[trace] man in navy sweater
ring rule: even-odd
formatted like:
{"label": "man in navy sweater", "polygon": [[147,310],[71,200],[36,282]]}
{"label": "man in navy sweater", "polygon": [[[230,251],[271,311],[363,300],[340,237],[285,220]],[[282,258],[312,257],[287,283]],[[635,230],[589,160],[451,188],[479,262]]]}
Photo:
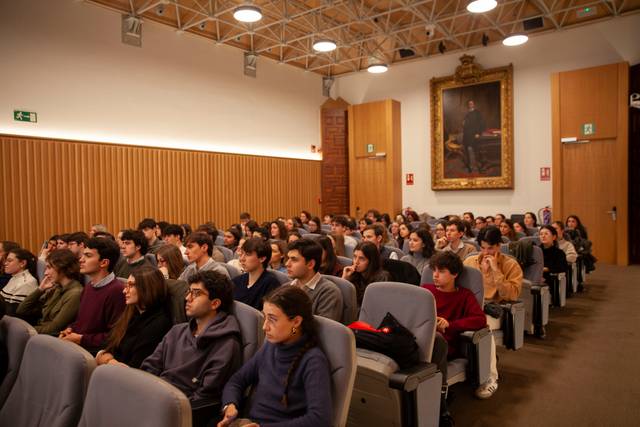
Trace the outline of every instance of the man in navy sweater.
{"label": "man in navy sweater", "polygon": [[243,269],[246,273],[236,277],[233,279],[234,287],[234,299],[251,306],[261,311],[263,306],[263,298],[271,291],[279,286],[280,284],[277,278],[273,273],[266,270],[269,264],[271,257],[271,245],[267,242],[260,238],[252,238],[246,240],[242,246],[240,254],[240,263]]}

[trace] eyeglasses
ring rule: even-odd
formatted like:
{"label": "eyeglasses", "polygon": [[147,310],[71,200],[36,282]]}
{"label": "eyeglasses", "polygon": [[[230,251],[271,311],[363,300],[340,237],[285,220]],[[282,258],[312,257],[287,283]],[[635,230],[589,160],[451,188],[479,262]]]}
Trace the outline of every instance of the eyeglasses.
{"label": "eyeglasses", "polygon": [[185,298],[189,298],[190,297],[193,299],[197,298],[201,295],[205,295],[205,291],[201,289],[193,288],[191,288],[185,292]]}
{"label": "eyeglasses", "polygon": [[130,282],[126,282],[124,285],[124,289],[128,291],[129,290],[134,287],[135,287],[135,283]]}

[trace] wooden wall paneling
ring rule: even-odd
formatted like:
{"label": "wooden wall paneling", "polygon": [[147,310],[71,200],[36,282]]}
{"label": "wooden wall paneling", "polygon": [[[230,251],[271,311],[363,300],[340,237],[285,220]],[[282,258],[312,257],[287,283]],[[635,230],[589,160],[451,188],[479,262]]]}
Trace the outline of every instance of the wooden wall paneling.
{"label": "wooden wall paneling", "polygon": [[617,234],[617,265],[629,265],[629,183],[628,179],[629,175],[629,137],[629,64],[625,62],[618,64],[617,71],[618,90],[617,91],[617,145],[616,172],[617,208],[618,216],[616,224]]}
{"label": "wooden wall paneling", "polygon": [[115,234],[122,228],[136,227],[140,219],[150,216],[160,220],[197,225],[213,220],[222,229],[238,221],[239,211],[248,210],[259,221],[269,220],[279,215],[290,216],[304,209],[319,213],[317,198],[320,193],[320,161],[286,159],[105,144],[16,137],[0,135],[0,181],[2,215],[0,219],[0,239],[16,240],[34,252],[38,251],[44,239],[55,233],[87,230],[93,223],[103,223]]}
{"label": "wooden wall paneling", "polygon": [[562,181],[562,163],[563,165],[560,125],[560,78],[558,73],[554,73],[551,77],[552,122],[552,213],[555,220],[563,220],[567,214],[564,210],[562,195],[563,182]]}

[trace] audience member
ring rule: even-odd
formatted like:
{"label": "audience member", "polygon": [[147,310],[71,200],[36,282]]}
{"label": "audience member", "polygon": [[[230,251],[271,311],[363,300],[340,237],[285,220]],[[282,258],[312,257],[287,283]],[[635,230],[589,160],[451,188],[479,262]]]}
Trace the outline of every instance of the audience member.
{"label": "audience member", "polygon": [[588,234],[586,229],[581,222],[577,215],[569,215],[566,220],[565,224],[567,229],[573,230],[577,230],[582,238],[586,240],[588,239]]}
{"label": "audience member", "polygon": [[147,241],[148,251],[150,253],[155,254],[160,246],[165,243],[157,237],[156,231],[157,223],[154,219],[150,218],[144,218],[138,225],[137,229],[143,233]]}
{"label": "audience member", "polygon": [[345,244],[345,237],[344,235],[340,235],[333,233],[326,234],[331,240],[333,244],[334,250],[337,256],[345,256],[346,251]]}
{"label": "audience member", "polygon": [[446,239],[446,221],[441,220],[436,223],[434,234],[434,240],[436,241],[440,240],[444,238]]}
{"label": "audience member", "polygon": [[120,253],[122,254],[122,258],[117,263],[114,270],[114,274],[118,277],[126,279],[130,276],[132,269],[140,267],[144,265],[151,265],[144,255],[148,252],[148,240],[145,236],[142,231],[130,229],[122,231],[121,240]]}
{"label": "audience member", "polygon": [[471,212],[464,212],[462,218],[463,221],[467,221],[472,224],[476,223],[475,222],[475,217],[473,213]]}
{"label": "audience member", "polygon": [[68,249],[55,250],[47,257],[43,280],[38,287],[25,298],[17,308],[16,314],[23,318],[32,320],[37,332],[57,336],[67,326],[76,319],[83,289],[82,283],[84,279],[80,273],[80,264],[74,253]]}
{"label": "audience member", "polygon": [[81,232],[77,232],[69,234],[68,243],[68,247],[78,259],[81,257],[84,250],[89,237],[85,232],[79,231]]}
{"label": "audience member", "polygon": [[506,237],[509,241],[513,242],[518,240],[518,237],[516,235],[515,224],[509,219],[505,219],[500,223],[499,228],[501,236]]}
{"label": "audience member", "polygon": [[66,249],[68,248],[68,244],[69,234],[62,234],[58,236],[58,238],[56,248],[57,249]]}
{"label": "audience member", "polygon": [[224,245],[227,248],[235,252],[239,244],[242,234],[240,228],[234,227],[232,226],[226,230],[223,237]]}
{"label": "audience member", "polygon": [[262,311],[263,297],[281,284],[273,273],[267,270],[272,253],[271,244],[259,238],[252,238],[246,240],[243,244],[240,256],[240,263],[245,273],[234,278],[233,281],[234,286],[233,295],[235,300],[242,302],[255,308]]}
{"label": "audience member", "polygon": [[327,225],[331,225],[333,221],[334,215],[332,214],[325,214],[323,217],[323,224]]}
{"label": "audience member", "polygon": [[461,241],[464,234],[464,224],[459,220],[453,220],[446,223],[446,233],[444,238],[438,239],[435,243],[436,249],[446,251],[452,251],[462,259],[471,253],[477,251],[474,245]]}
{"label": "audience member", "polygon": [[477,217],[476,217],[474,221],[475,225],[475,230],[478,231],[487,226],[487,223],[485,218],[481,216]]}
{"label": "audience member", "polygon": [[529,236],[530,234],[529,229],[523,221],[516,221],[512,223],[513,228],[515,233],[520,233],[520,236]]}
{"label": "audience member", "polygon": [[123,284],[116,277],[113,270],[119,256],[119,250],[116,243],[107,239],[94,237],[89,240],[80,261],[80,273],[85,274],[91,280],[84,287],[81,297],[77,316],[74,322],[61,332],[59,337],[64,340],[75,343],[94,353],[102,348],[109,332],[123,311],[125,306],[123,292]]}
{"label": "audience member", "polygon": [[327,279],[323,278],[319,272],[322,260],[322,247],[315,241],[305,239],[301,239],[289,244],[287,255],[288,259],[286,264],[289,277],[294,280],[289,284],[302,289],[311,297],[313,314],[329,318],[336,321],[340,321],[342,315],[343,305],[343,301],[342,294],[335,284]]}
{"label": "audience member", "polygon": [[397,261],[398,257],[397,253],[391,250],[386,246],[383,245],[383,241],[385,232],[384,227],[380,224],[373,224],[366,227],[363,233],[363,241],[368,241],[375,244],[380,254],[381,260],[388,259],[393,259]]}
{"label": "audience member", "polygon": [[325,236],[322,236],[315,241],[322,247],[322,258],[320,270],[321,274],[334,276],[341,277],[342,273],[343,267],[338,261],[332,242],[330,238]]}
{"label": "audience member", "polygon": [[323,230],[321,228],[321,223],[319,218],[315,216],[312,216],[307,223],[307,225],[309,233],[320,234],[324,234]]}
{"label": "audience member", "polygon": [[299,217],[300,221],[303,226],[308,224],[312,217],[311,213],[305,210],[302,210],[299,215]]}
{"label": "audience member", "polygon": [[377,247],[374,243],[367,241],[363,241],[356,246],[353,257],[353,265],[344,267],[342,277],[354,284],[356,290],[358,306],[362,305],[362,301],[367,286],[372,283],[392,280],[390,274],[382,268],[382,259]]}
{"label": "audience member", "polygon": [[184,235],[184,231],[180,225],[176,224],[170,224],[165,227],[163,232],[163,236],[164,240],[167,244],[172,245],[178,248],[184,260],[187,261],[186,254],[186,248],[183,244]]}
{"label": "audience member", "polygon": [[271,250],[271,257],[269,265],[271,269],[285,273],[287,272],[286,263],[287,243],[282,240],[270,240]]}
{"label": "audience member", "polygon": [[91,237],[96,237],[95,234],[99,232],[105,233],[109,231],[108,230],[107,227],[103,224],[94,224],[90,227],[88,235],[91,239]]}
{"label": "audience member", "polygon": [[373,220],[371,218],[367,217],[362,217],[358,222],[358,229],[362,235],[363,233],[364,235],[364,229],[365,231],[366,227],[373,224]]}
{"label": "audience member", "polygon": [[211,238],[207,233],[201,232],[194,232],[187,238],[186,245],[187,248],[186,255],[190,263],[180,275],[179,279],[188,282],[190,277],[198,272],[205,271],[215,271],[225,276],[230,277],[226,269],[211,257],[213,250],[213,242]]}
{"label": "audience member", "polygon": [[536,215],[532,212],[526,212],[524,215],[524,223],[527,229],[528,228],[538,228],[537,219]]}
{"label": "audience member", "polygon": [[336,216],[333,221],[332,226],[332,233],[335,235],[343,236],[345,245],[347,245],[355,247],[357,243],[356,239],[351,236],[347,235],[347,231],[349,230],[350,226],[348,217],[342,216]]}
{"label": "audience member", "polygon": [[556,230],[557,234],[557,242],[560,249],[565,253],[567,262],[571,263],[575,263],[577,260],[577,252],[573,244],[569,241],[564,238],[564,224],[560,221],[554,221],[552,225]]}
{"label": "audience member", "polygon": [[[138,368],[147,357],[152,354],[165,335],[173,325],[169,311],[167,284],[159,270],[146,266],[133,270],[124,287],[124,292],[126,307],[111,331],[109,335],[105,349],[98,352],[96,359],[97,365],[110,364],[118,364]],[[164,245],[177,251],[176,246]]]}
{"label": "audience member", "polygon": [[402,257],[401,261],[407,262],[414,266],[419,273],[422,274],[423,270],[429,263],[430,258],[433,256],[435,249],[435,245],[432,236],[426,229],[419,228],[411,232],[409,239],[409,254]]}
{"label": "audience member", "polygon": [[179,249],[172,244],[166,244],[159,248],[155,256],[156,256],[157,264],[158,268],[163,275],[165,279],[169,279],[178,280],[185,268],[185,265],[183,257]]}
{"label": "audience member", "polygon": [[20,303],[30,294],[38,288],[38,282],[36,278],[36,256],[24,248],[13,248],[7,253],[4,263],[4,272],[12,277],[0,292],[0,300],[5,306],[5,311],[7,315],[14,315]]}
{"label": "audience member", "polygon": [[[39,254],[38,259],[45,261],[48,255],[52,252],[57,249],[57,243],[59,236],[57,235],[52,235],[48,240],[44,242],[42,246]],[[20,246],[16,243],[16,248]]]}
{"label": "audience member", "polygon": [[498,226],[506,219],[505,215],[501,213],[497,213],[495,216],[494,223],[494,225]]}
{"label": "audience member", "polygon": [[486,224],[487,226],[496,225],[495,222],[495,218],[492,216],[486,216],[485,218]]}
{"label": "audience member", "polygon": [[541,242],[540,246],[542,250],[544,258],[544,276],[545,282],[550,283],[550,275],[553,274],[563,273],[567,271],[569,266],[568,265],[565,253],[558,247],[557,238],[558,234],[555,228],[549,225],[543,225],[540,229],[539,237]]}
{"label": "audience member", "polygon": [[[270,224],[270,232],[269,234],[271,239],[285,240],[287,236],[287,229],[285,226],[285,224],[279,221],[272,221]],[[268,236],[262,236],[263,238]]]}
{"label": "audience member", "polygon": [[5,240],[0,242],[0,290],[2,290],[11,279],[12,275],[5,271],[5,264],[6,258],[8,254],[11,250],[19,248],[19,246],[16,242]]}
{"label": "audience member", "polygon": [[399,226],[399,236],[397,240],[398,246],[398,248],[403,249],[407,240],[409,240],[411,232],[413,231],[413,229],[410,223],[404,223]]}
{"label": "audience member", "polygon": [[[306,293],[294,287],[285,286],[276,290],[265,299],[264,308],[265,318],[263,328],[267,340],[256,355],[234,374],[224,388],[222,401],[224,418],[217,427],[230,426],[238,416],[243,404],[248,403],[248,407],[243,410],[249,418],[246,425],[268,425],[329,427],[332,422],[332,413],[331,381],[328,360],[318,345],[317,328],[313,314],[312,304]],[[250,400],[244,398],[245,392],[250,386],[252,390],[252,395]]]}
{"label": "audience member", "polygon": [[290,231],[287,238],[287,243],[291,243],[302,238],[301,234],[297,231]]}

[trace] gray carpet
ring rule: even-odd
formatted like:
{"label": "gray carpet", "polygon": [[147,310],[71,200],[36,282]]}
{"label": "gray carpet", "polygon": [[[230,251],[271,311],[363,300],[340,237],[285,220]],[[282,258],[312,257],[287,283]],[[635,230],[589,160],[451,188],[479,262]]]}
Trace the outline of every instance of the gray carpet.
{"label": "gray carpet", "polygon": [[562,308],[551,308],[547,336],[544,340],[525,336],[525,346],[516,352],[498,349],[499,389],[491,399],[482,401],[475,398],[471,387],[466,384],[452,386],[452,399],[450,409],[457,426],[585,426],[640,426],[640,266],[618,267],[599,264],[596,271],[588,276],[585,291],[567,300],[567,305]]}

